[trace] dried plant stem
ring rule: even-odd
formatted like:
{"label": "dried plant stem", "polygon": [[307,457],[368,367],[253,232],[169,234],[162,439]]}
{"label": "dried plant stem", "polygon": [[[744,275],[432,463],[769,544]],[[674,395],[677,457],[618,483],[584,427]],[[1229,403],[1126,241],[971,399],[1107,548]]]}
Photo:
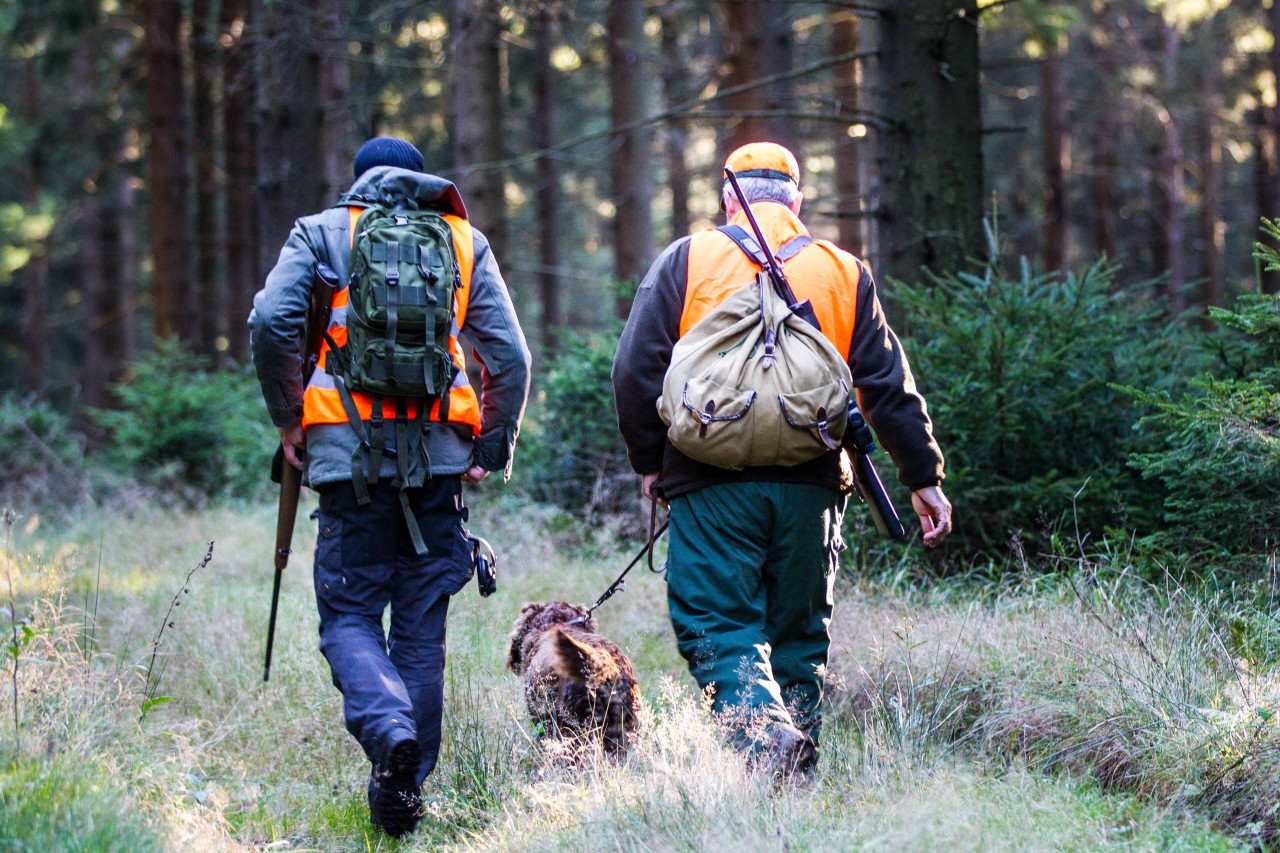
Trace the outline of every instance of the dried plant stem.
{"label": "dried plant stem", "polygon": [[11,509],[5,509],[3,515],[5,534],[4,550],[0,554],[5,560],[5,571],[8,588],[10,624],[9,650],[12,656],[11,679],[11,686],[13,705],[14,751],[15,759],[20,752],[21,738],[18,680],[18,674],[20,651],[19,628],[16,595],[12,570],[12,562],[10,558],[13,528],[17,519],[17,514]]}
{"label": "dried plant stem", "polygon": [[143,708],[139,720],[144,719],[158,688],[161,675],[155,672],[155,666],[160,646],[167,628],[173,626],[172,616],[175,609],[180,606],[182,596],[189,592],[189,582],[196,571],[206,567],[212,560],[215,541],[209,541],[205,555],[201,561],[189,571],[178,591],[174,594],[164,618],[151,645],[151,654],[144,675],[144,698]]}

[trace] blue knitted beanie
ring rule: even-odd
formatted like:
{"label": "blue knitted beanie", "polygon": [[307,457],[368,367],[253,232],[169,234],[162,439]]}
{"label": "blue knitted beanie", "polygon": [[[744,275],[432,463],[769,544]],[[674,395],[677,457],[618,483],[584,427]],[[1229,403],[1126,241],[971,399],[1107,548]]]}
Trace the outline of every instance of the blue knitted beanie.
{"label": "blue knitted beanie", "polygon": [[356,153],[353,163],[354,177],[358,179],[367,170],[380,166],[393,166],[420,172],[424,169],[423,155],[414,145],[402,139],[391,137],[375,137],[365,142]]}

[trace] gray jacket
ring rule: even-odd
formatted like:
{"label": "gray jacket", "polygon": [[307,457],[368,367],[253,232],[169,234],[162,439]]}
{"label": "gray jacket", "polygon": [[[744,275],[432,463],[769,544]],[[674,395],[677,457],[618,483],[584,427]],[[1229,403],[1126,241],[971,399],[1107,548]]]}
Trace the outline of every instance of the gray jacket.
{"label": "gray jacket", "polygon": [[[294,426],[302,420],[302,336],[312,291],[316,262],[326,262],[346,281],[350,241],[350,220],[346,202],[364,200],[390,207],[429,209],[466,216],[461,199],[453,183],[435,176],[391,167],[379,167],[362,174],[339,205],[297,221],[262,289],[257,293],[249,320],[253,360],[271,420],[278,427]],[[530,354],[498,265],[484,236],[474,228],[474,262],[468,307],[462,331],[482,365],[481,430],[473,443],[469,429],[436,424],[431,430],[427,447],[433,475],[459,475],[474,464],[509,475],[512,454],[529,389]],[[358,443],[350,424],[316,425],[307,430],[306,482],[312,486],[350,479],[352,454]],[[395,461],[385,457],[379,474],[388,482],[395,473]]]}

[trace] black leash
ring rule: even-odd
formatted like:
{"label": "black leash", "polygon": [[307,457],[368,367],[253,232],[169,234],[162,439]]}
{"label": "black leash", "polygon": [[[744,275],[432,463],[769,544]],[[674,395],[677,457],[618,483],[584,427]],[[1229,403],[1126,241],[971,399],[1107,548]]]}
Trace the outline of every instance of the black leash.
{"label": "black leash", "polygon": [[652,550],[657,540],[668,528],[670,522],[664,521],[660,527],[656,527],[656,517],[657,505],[655,501],[651,507],[650,529],[648,541],[636,555],[618,577],[583,615],[563,624],[567,625],[585,624],[599,607],[616,593],[625,589],[625,579],[628,573],[648,554],[648,568],[652,573],[661,574],[666,570],[665,564],[659,567],[654,567]]}

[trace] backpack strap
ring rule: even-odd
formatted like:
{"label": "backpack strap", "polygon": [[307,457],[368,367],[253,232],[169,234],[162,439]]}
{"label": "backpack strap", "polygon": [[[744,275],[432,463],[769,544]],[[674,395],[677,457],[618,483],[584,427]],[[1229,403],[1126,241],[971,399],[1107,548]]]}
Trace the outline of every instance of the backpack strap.
{"label": "backpack strap", "polygon": [[[727,224],[716,229],[732,239],[752,261],[763,268],[767,266],[767,259],[757,240],[743,228],[736,224]],[[785,263],[814,241],[812,237],[805,235],[798,235],[779,247],[774,256],[779,263]]]}

